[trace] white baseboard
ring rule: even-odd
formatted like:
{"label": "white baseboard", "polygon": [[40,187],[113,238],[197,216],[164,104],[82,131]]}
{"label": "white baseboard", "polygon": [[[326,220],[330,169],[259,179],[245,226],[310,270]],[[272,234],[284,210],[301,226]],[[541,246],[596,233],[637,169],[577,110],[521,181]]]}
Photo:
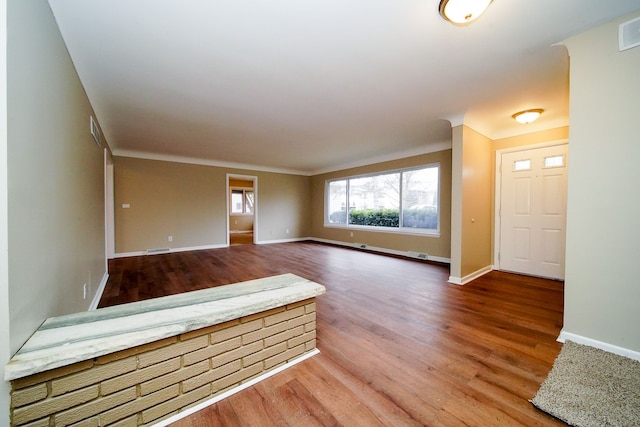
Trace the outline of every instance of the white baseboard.
{"label": "white baseboard", "polygon": [[284,239],[268,240],[256,241],[256,244],[260,245],[271,244],[284,243],[297,242],[310,240],[312,239],[308,238],[304,237],[305,238],[294,238]]}
{"label": "white baseboard", "polygon": [[[225,244],[218,244],[216,245],[209,245],[197,246],[174,248],[168,248],[169,250],[160,253],[169,253],[191,251],[212,249],[225,248],[229,246]],[[137,251],[133,252],[117,253],[113,254],[113,258],[120,258],[151,255],[146,251]]]}
{"label": "white baseboard", "polygon": [[418,252],[408,251],[403,251],[366,245],[362,246],[364,244],[330,240],[327,239],[311,237],[303,240],[308,240],[351,248],[363,249],[370,251],[393,255],[400,256],[412,259],[418,259],[450,264],[450,258],[447,258],[429,255],[425,258],[414,255]]}
{"label": "white baseboard", "polygon": [[114,253],[112,258],[111,259],[121,258],[138,256],[142,256],[147,254],[147,252],[145,251],[137,251],[135,252],[115,253]]}
{"label": "white baseboard", "polygon": [[229,246],[226,244],[217,244],[215,245],[210,245],[196,246],[177,248],[172,248],[171,247],[170,252],[181,252],[192,251],[203,250],[214,249],[225,248]]}
{"label": "white baseboard", "polygon": [[567,339],[576,343],[593,347],[615,354],[640,361],[640,352],[629,349],[593,339],[562,330],[557,340],[558,341],[564,343]]}
{"label": "white baseboard", "polygon": [[223,393],[177,414],[169,418],[163,420],[153,425],[155,427],[164,427],[195,413],[224,399],[256,384],[305,360],[320,353],[318,349],[316,349],[297,358],[277,368],[238,386],[231,389]]}
{"label": "white baseboard", "polygon": [[448,282],[453,284],[460,285],[464,285],[470,282],[475,279],[484,275],[493,270],[493,266],[489,265],[461,278],[460,277],[450,276]]}
{"label": "white baseboard", "polygon": [[105,272],[102,278],[98,288],[90,305],[88,309],[88,311],[96,310],[98,306],[103,293],[105,288],[108,281],[109,276],[108,272]]}

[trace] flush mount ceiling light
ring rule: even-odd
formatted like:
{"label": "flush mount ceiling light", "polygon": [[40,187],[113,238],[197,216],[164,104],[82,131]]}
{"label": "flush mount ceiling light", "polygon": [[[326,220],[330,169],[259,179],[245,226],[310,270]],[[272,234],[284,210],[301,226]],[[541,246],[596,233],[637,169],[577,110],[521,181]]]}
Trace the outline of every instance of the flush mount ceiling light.
{"label": "flush mount ceiling light", "polygon": [[530,123],[534,121],[543,113],[544,109],[530,109],[532,110],[527,110],[516,113],[512,116],[515,120],[522,124],[526,124]]}
{"label": "flush mount ceiling light", "polygon": [[493,0],[441,0],[439,7],[440,14],[447,20],[458,25],[465,25],[477,19],[488,7]]}

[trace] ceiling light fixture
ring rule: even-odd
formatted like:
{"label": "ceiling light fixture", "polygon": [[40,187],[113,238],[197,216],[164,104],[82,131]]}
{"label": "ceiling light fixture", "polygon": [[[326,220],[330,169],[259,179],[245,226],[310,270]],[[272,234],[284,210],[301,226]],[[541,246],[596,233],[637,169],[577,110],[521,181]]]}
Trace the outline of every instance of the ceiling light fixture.
{"label": "ceiling light fixture", "polygon": [[440,14],[447,20],[458,25],[465,25],[477,19],[488,7],[493,0],[441,0],[439,7]]}
{"label": "ceiling light fixture", "polygon": [[527,110],[516,113],[512,116],[515,120],[522,124],[526,124],[530,123],[534,121],[543,113],[544,109],[530,109],[532,110]]}

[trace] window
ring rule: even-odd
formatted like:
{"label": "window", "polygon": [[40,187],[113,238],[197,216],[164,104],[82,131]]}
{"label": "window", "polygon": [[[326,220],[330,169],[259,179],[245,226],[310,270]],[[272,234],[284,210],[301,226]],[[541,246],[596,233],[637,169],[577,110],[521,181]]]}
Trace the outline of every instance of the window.
{"label": "window", "polygon": [[326,209],[325,226],[378,228],[386,231],[409,232],[433,234],[439,231],[439,164],[414,168],[326,181]]}
{"label": "window", "polygon": [[514,161],[513,170],[514,171],[527,171],[531,170],[531,162],[530,158],[525,160],[520,160]]}
{"label": "window", "polygon": [[254,210],[254,193],[253,189],[231,189],[231,214],[253,214]]}
{"label": "window", "polygon": [[555,156],[549,156],[544,158],[544,167],[546,168],[563,167],[564,165],[564,155],[559,155]]}

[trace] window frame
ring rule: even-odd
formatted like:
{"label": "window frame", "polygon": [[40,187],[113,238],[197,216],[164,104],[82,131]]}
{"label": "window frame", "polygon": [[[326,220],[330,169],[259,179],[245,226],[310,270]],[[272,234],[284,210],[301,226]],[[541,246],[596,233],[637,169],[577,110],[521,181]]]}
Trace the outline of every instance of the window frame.
{"label": "window frame", "polygon": [[[254,193],[255,198],[255,192],[253,187],[244,187],[234,186],[229,188],[229,216],[253,216],[255,212],[246,212],[246,192]],[[233,195],[234,191],[242,191],[243,209],[243,213],[237,212],[233,212]],[[254,211],[255,211],[255,206],[253,207]]]}
{"label": "window frame", "polygon": [[[441,167],[440,162],[432,163],[409,167],[389,170],[385,170],[364,174],[337,177],[335,178],[325,179],[323,224],[325,228],[340,229],[346,229],[351,231],[358,230],[399,234],[404,234],[436,237],[440,237],[441,217]],[[437,229],[425,229],[399,226],[393,227],[349,224],[347,219],[347,224],[330,223],[328,219],[330,214],[329,209],[329,187],[332,182],[342,181],[346,181],[346,206],[349,207],[349,200],[350,180],[355,179],[399,173],[399,221],[402,222],[403,202],[403,173],[430,168],[436,168],[438,181],[437,188],[436,204],[437,214]]]}

